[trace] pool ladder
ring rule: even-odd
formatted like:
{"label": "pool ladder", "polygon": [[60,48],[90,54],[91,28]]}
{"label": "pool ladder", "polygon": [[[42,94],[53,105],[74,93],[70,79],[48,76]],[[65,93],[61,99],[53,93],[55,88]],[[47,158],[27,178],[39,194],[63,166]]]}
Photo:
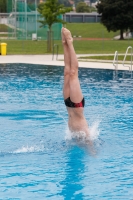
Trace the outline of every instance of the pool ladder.
{"label": "pool ladder", "polygon": [[[124,67],[129,67],[129,71],[132,71],[132,54],[133,56],[132,47],[130,46],[128,47],[123,60],[123,65]],[[125,63],[126,57],[128,53],[129,49],[131,49],[131,65],[129,66],[130,65],[126,66],[125,65]]]}
{"label": "pool ladder", "polygon": [[56,61],[58,58],[59,45],[55,44],[54,43],[53,50],[52,60],[54,60],[55,50],[56,47]]}
{"label": "pool ladder", "polygon": [[118,70],[118,51],[115,51],[114,60],[113,59],[113,64],[115,68],[115,70]]}
{"label": "pool ladder", "polygon": [[[132,64],[133,59],[132,61],[133,52],[132,48],[130,45],[127,49],[122,63],[123,67],[127,67],[130,69],[128,70],[132,72],[132,66],[133,62]],[[118,51],[115,51],[114,60],[113,59],[113,64],[115,68],[115,70],[118,70]],[[128,54],[129,48],[131,51],[131,60],[130,65],[125,65],[125,61]]]}

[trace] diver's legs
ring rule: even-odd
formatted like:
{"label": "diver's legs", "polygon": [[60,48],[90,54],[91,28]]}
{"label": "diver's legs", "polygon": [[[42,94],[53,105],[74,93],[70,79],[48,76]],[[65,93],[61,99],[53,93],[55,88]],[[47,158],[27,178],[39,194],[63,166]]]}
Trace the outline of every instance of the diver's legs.
{"label": "diver's legs", "polygon": [[62,28],[62,41],[64,53],[64,65],[65,63],[64,72],[64,80],[63,93],[64,99],[68,99],[66,98],[70,97],[70,88],[69,84],[70,74],[70,58],[68,46],[66,40],[64,36],[64,28]]}
{"label": "diver's legs", "polygon": [[71,64],[70,71],[69,83],[70,87],[70,98],[72,102],[77,103],[81,102],[83,98],[82,92],[80,87],[80,83],[78,77],[78,62],[75,51],[73,45],[73,39],[71,35],[70,31],[65,28],[64,29],[64,33],[63,31],[66,41],[67,41],[68,49],[70,57],[70,66]]}

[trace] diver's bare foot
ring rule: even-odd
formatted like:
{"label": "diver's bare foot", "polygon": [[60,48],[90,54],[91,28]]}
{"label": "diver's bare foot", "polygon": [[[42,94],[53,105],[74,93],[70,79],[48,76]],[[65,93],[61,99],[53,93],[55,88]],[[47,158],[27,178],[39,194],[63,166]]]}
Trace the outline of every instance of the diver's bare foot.
{"label": "diver's bare foot", "polygon": [[68,29],[64,28],[62,29],[64,30],[62,30],[68,45],[71,44],[72,44],[73,40],[72,35],[71,37],[71,33]]}
{"label": "diver's bare foot", "polygon": [[67,44],[64,34],[64,29],[63,31],[64,27],[63,27],[61,31],[62,41],[63,46],[65,44]]}

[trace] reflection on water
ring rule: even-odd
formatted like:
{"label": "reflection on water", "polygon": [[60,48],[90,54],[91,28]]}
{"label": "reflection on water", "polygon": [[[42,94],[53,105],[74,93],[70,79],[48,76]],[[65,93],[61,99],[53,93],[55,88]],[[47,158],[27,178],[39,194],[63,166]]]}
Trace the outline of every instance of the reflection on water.
{"label": "reflection on water", "polygon": [[66,174],[65,179],[60,183],[64,186],[63,187],[61,194],[64,198],[65,200],[70,199],[84,199],[83,196],[84,198],[83,192],[82,194],[83,186],[82,181],[84,178],[85,165],[84,164],[84,157],[85,151],[84,153],[83,149],[79,149],[78,147],[74,146],[74,147],[70,149],[67,153],[65,169],[66,173],[64,174]]}
{"label": "reflection on water", "polygon": [[[133,74],[132,71],[123,71],[122,74],[122,78],[125,79],[129,79],[127,78],[132,79],[133,78]],[[117,80],[115,81],[119,80],[119,72],[120,71],[117,70],[113,71],[113,80]]]}

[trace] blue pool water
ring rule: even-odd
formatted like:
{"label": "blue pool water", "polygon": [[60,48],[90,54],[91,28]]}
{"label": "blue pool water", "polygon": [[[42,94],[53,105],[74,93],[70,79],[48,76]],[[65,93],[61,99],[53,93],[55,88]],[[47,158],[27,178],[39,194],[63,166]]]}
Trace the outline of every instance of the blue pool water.
{"label": "blue pool water", "polygon": [[96,156],[92,155],[86,146],[77,144],[75,141],[67,140],[67,114],[62,95],[63,73],[63,67],[48,66],[21,64],[1,64],[0,67],[0,200],[43,200],[47,199],[56,200],[68,200],[72,199],[81,200],[102,200],[133,199],[133,80],[130,73],[121,71],[116,74],[113,70],[88,69],[82,68],[79,69],[79,76],[83,92],[86,102],[85,111],[85,115],[89,125],[93,139],[96,152]]}

